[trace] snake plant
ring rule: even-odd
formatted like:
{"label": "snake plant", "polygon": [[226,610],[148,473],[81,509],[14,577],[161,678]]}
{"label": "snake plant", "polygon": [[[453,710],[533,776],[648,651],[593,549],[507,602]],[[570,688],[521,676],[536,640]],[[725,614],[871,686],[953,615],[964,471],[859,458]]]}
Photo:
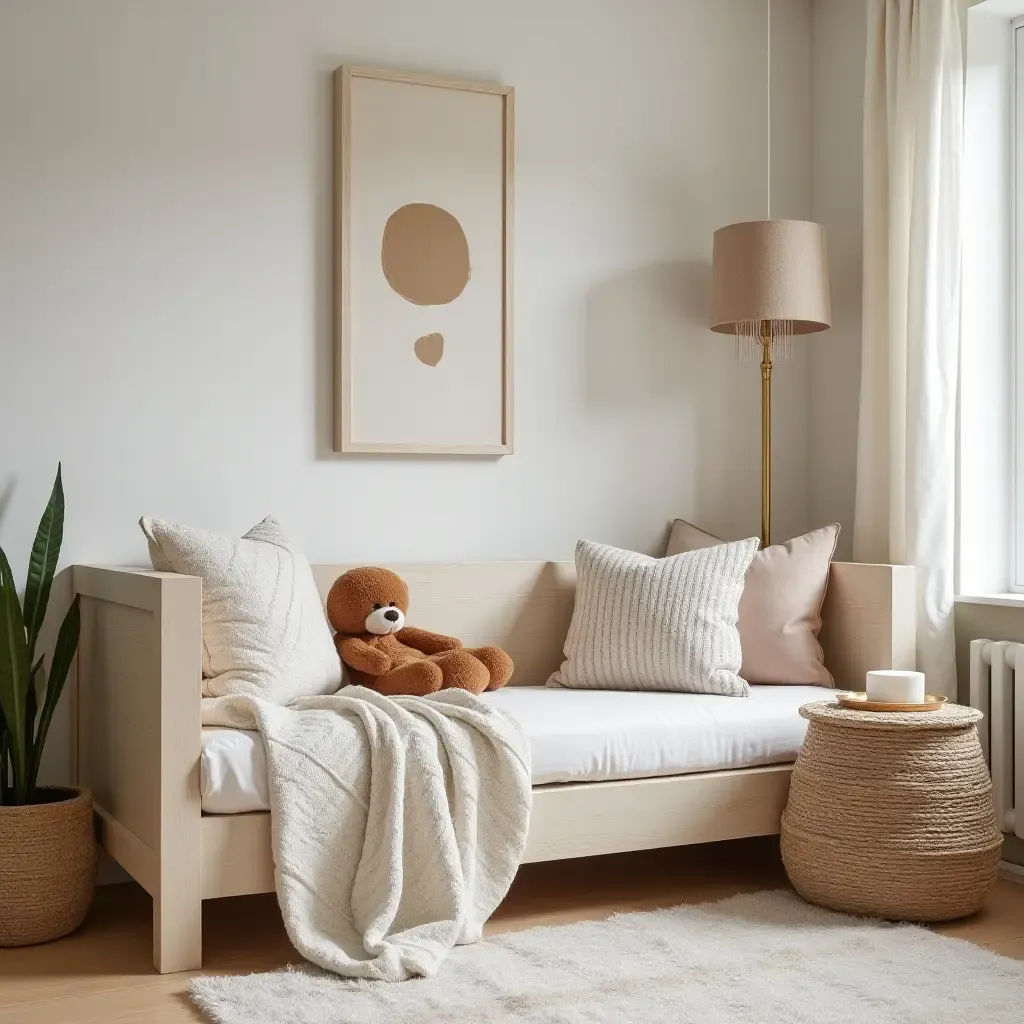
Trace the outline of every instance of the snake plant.
{"label": "snake plant", "polygon": [[62,622],[47,672],[44,656],[36,651],[62,543],[65,506],[60,464],[50,498],[40,522],[30,554],[24,599],[20,601],[9,561],[0,546],[0,804],[20,805],[38,802],[37,780],[42,753],[53,715],[77,649],[80,627],[79,598],[75,597]]}

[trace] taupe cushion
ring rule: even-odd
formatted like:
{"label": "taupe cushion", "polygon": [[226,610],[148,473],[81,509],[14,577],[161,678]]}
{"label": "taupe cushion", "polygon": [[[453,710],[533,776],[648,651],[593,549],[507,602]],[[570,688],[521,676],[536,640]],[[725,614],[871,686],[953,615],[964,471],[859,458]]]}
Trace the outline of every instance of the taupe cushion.
{"label": "taupe cushion", "polygon": [[[739,631],[742,647],[742,677],[751,683],[834,686],[834,680],[824,665],[822,649],[817,639],[821,624],[820,614],[826,591],[829,569],[839,533],[839,524],[830,524],[782,544],[772,545],[758,552],[751,561],[739,607]],[[675,520],[665,556],[673,556],[722,544],[721,539],[683,520]]]}

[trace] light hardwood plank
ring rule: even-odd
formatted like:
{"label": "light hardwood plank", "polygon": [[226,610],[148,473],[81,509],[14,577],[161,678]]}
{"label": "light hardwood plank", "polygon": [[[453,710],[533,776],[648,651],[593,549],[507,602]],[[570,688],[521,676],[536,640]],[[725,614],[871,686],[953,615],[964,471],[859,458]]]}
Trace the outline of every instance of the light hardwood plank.
{"label": "light hardwood plank", "polygon": [[[150,959],[151,900],[139,886],[128,884],[101,888],[91,919],[75,935],[49,945],[0,951],[0,1024],[196,1024],[200,1019],[187,999],[187,981],[195,972],[161,976],[154,973]],[[488,934],[603,917],[619,911],[643,910],[724,898],[738,892],[777,888],[786,885],[775,837],[689,847],[524,865],[508,896],[487,927]],[[300,959],[287,940],[273,894],[207,901],[203,908],[205,972],[219,974],[271,970]],[[937,926],[936,930],[986,946],[1001,954],[1024,960],[1024,888],[1000,880],[980,914],[966,921]]]}
{"label": "light hardwood plank", "polygon": [[985,944],[986,948],[1007,957],[1018,960],[1024,961],[1024,937],[1019,937],[1015,939],[1011,939]]}
{"label": "light hardwood plank", "polygon": [[1010,941],[1024,938],[1024,887],[1001,879],[994,891],[998,893],[998,902],[990,896],[982,910],[978,913],[962,920],[935,925],[935,930],[946,935],[986,945],[996,942]]}

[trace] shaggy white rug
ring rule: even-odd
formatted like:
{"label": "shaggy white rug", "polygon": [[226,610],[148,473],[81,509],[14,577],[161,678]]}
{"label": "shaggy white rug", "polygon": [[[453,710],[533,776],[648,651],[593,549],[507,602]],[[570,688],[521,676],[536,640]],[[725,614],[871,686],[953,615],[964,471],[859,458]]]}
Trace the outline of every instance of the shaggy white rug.
{"label": "shaggy white rug", "polygon": [[499,1024],[524,1021],[539,1024],[804,1024],[967,1024],[1018,1024],[1024,1017],[1024,964],[911,925],[888,925],[826,912],[781,891],[733,897],[719,903],[616,916],[608,920],[502,934],[455,950],[435,977],[396,984],[345,980],[313,968],[243,976],[195,978],[191,984],[192,997],[211,1019],[222,1024]]}

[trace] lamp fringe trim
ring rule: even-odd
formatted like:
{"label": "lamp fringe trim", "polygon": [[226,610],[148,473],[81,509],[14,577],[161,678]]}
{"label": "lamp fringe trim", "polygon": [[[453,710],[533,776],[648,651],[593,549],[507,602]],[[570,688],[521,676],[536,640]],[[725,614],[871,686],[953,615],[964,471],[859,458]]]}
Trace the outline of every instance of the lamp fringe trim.
{"label": "lamp fringe trim", "polygon": [[[736,361],[743,362],[760,363],[762,356],[761,320],[756,320],[737,321],[734,327]],[[793,320],[772,320],[772,337],[769,343],[771,347],[770,354],[773,362],[785,362],[792,359]]]}

